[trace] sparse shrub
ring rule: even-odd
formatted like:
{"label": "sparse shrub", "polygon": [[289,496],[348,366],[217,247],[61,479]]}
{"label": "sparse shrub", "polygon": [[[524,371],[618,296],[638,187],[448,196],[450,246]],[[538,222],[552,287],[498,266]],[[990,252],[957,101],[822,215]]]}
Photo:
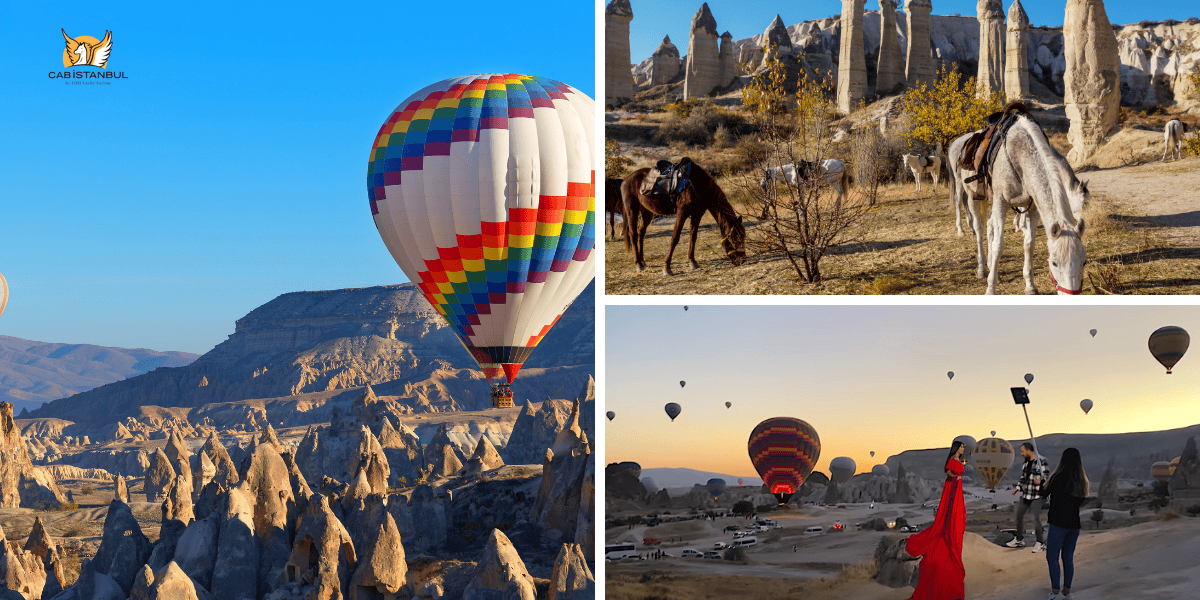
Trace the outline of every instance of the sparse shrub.
{"label": "sparse shrub", "polygon": [[692,146],[707,146],[713,143],[716,131],[724,125],[728,135],[732,131],[741,131],[745,129],[745,120],[741,115],[721,108],[707,101],[701,102],[686,111],[686,116],[679,116],[678,111],[668,118],[659,129],[657,137],[660,143],[669,144],[680,143]]}
{"label": "sparse shrub", "polygon": [[665,111],[680,119],[685,119],[689,118],[694,108],[705,104],[704,100],[699,98],[690,98],[690,99],[668,104],[663,107]]}
{"label": "sparse shrub", "polygon": [[1100,522],[1102,522],[1104,518],[1104,514],[1102,509],[1098,508],[1092,513],[1090,518],[1095,524],[1098,529]]}
{"label": "sparse shrub", "polygon": [[724,123],[722,123],[713,134],[712,138],[714,146],[718,148],[729,148],[733,146],[735,142],[734,137]]}
{"label": "sparse shrub", "polygon": [[746,559],[746,555],[744,547],[736,547],[734,548],[730,548],[725,551],[723,556],[724,560],[744,562]]}
{"label": "sparse shrub", "polygon": [[899,275],[890,274],[877,277],[872,281],[869,289],[871,294],[880,295],[886,295],[895,294],[909,290],[918,285],[919,281],[904,275]]}
{"label": "sparse shrub", "polygon": [[1182,153],[1185,155],[1200,156],[1200,132],[1185,135],[1182,141]]}
{"label": "sparse shrub", "polygon": [[758,171],[767,158],[767,149],[766,145],[752,136],[745,136],[740,139],[733,151],[735,159],[730,165],[730,171]]}
{"label": "sparse shrub", "polygon": [[633,166],[634,162],[631,158],[625,156],[623,148],[619,142],[613,139],[606,139],[605,144],[605,177],[610,178],[623,178],[628,172],[629,168]]}
{"label": "sparse shrub", "polygon": [[88,485],[83,485],[80,490],[81,494],[86,495],[91,495],[96,490],[92,486]]}
{"label": "sparse shrub", "polygon": [[79,508],[78,504],[72,501],[68,501],[61,504],[59,510],[62,511],[69,511],[78,510]]}

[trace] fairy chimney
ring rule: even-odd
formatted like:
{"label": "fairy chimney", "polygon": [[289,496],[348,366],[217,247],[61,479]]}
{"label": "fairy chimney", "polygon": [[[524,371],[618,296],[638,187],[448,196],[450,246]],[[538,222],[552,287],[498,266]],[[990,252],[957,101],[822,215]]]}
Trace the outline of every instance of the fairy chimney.
{"label": "fairy chimney", "polygon": [[858,103],[866,96],[867,80],[864,45],[863,20],[864,0],[842,0],[841,22],[842,30],[837,81],[837,110],[844,114],[849,114]]}
{"label": "fairy chimney", "polygon": [[1013,101],[1030,96],[1029,64],[1027,51],[1028,43],[1029,20],[1019,0],[1014,0],[1008,14],[1005,67],[1004,72],[1004,90],[1008,100]]}
{"label": "fairy chimney", "polygon": [[1117,43],[1114,31],[1107,17],[1102,0],[1068,0],[1063,28],[1065,65],[1064,80],[1065,91],[1064,96],[1065,112],[1070,121],[1068,140],[1072,146],[1068,158],[1071,164],[1080,165],[1090,159],[1100,144],[1117,124],[1119,114],[1120,92]]}
{"label": "fairy chimney", "polygon": [[933,85],[936,80],[936,74],[934,69],[930,41],[930,16],[932,9],[931,0],[905,0],[904,6],[907,17],[907,46],[905,78],[909,87],[915,87],[922,83]]}
{"label": "fairy chimney", "polygon": [[793,48],[790,36],[780,16],[778,13],[764,32],[764,48],[768,53],[775,52],[773,54],[781,57],[792,53]]}
{"label": "fairy chimney", "polygon": [[1000,0],[978,0],[977,10],[980,32],[980,43],[977,82],[979,94],[987,94],[993,91],[1004,91],[1004,44],[1005,40],[1003,7]]}
{"label": "fairy chimney", "polygon": [[652,55],[651,76],[649,85],[652,87],[670,82],[678,75],[682,64],[681,57],[677,47],[670,41],[669,36],[665,36],[662,42]]}
{"label": "fairy chimney", "polygon": [[719,79],[718,88],[723,88],[728,86],[736,77],[740,76],[741,72],[740,66],[737,61],[736,51],[734,48],[732,36],[730,32],[727,31],[721,35],[719,60],[721,67],[721,74]]}
{"label": "fairy chimney", "polygon": [[720,55],[718,44],[717,24],[707,4],[705,2],[693,17],[690,31],[688,51],[686,60],[683,99],[688,99],[709,96],[718,85],[721,74]]}
{"label": "fairy chimney", "polygon": [[633,80],[631,66],[629,38],[630,38],[630,25],[633,15],[629,0],[612,0],[606,5],[605,16],[605,104],[616,107],[631,100],[633,96]]}
{"label": "fairy chimney", "polygon": [[895,16],[896,0],[879,0],[881,19],[881,34],[877,66],[876,89],[881,94],[894,92],[904,84],[904,77],[902,63],[903,58],[900,48]]}

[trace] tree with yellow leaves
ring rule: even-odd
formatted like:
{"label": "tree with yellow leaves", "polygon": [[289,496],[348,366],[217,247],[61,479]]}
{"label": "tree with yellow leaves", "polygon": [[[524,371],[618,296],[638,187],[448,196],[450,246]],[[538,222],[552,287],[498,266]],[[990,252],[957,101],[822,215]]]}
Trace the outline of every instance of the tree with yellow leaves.
{"label": "tree with yellow leaves", "polygon": [[606,139],[605,144],[605,176],[609,178],[623,178],[627,173],[629,168],[633,166],[634,162],[631,158],[625,156],[623,148],[619,142],[613,139]]}
{"label": "tree with yellow leaves", "polygon": [[986,116],[1004,109],[1005,99],[1003,92],[981,89],[973,77],[963,82],[961,73],[943,66],[939,71],[937,81],[932,88],[923,83],[905,93],[904,104],[909,117],[909,125],[903,135],[911,142],[920,142],[932,147],[939,144],[945,149],[953,139],[980,128],[986,124]]}

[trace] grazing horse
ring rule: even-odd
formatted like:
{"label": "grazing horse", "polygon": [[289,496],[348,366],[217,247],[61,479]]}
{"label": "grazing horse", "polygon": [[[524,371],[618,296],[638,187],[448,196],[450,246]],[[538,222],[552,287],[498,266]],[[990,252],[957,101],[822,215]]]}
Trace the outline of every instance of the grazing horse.
{"label": "grazing horse", "polygon": [[687,186],[676,196],[669,199],[652,198],[644,195],[652,190],[655,182],[653,177],[646,176],[653,171],[647,168],[636,170],[625,178],[621,187],[623,206],[623,226],[627,250],[633,250],[638,273],[645,269],[644,244],[647,229],[655,215],[664,216],[675,215],[675,223],[670,245],[664,262],[663,275],[671,275],[670,262],[685,222],[691,220],[690,242],[688,258],[692,268],[699,268],[694,254],[700,222],[706,212],[711,212],[720,228],[724,250],[733,265],[741,265],[745,258],[745,231],[741,216],[737,214],[716,181],[698,165],[692,163]]}
{"label": "grazing horse", "polygon": [[[988,253],[987,294],[995,294],[1000,256],[1003,246],[1005,211],[1010,208],[1026,210],[1019,222],[1024,234],[1024,274],[1026,294],[1037,294],[1032,275],[1032,259],[1039,216],[1045,221],[1050,277],[1059,294],[1081,294],[1086,255],[1081,238],[1084,232],[1083,208],[1089,197],[1086,181],[1081,183],[1068,163],[1049,143],[1042,129],[1028,115],[1020,115],[1003,139],[992,142],[1000,145],[990,170],[992,207],[987,227]],[[965,183],[975,172],[960,167],[960,160],[968,134],[951,142],[948,154],[948,166],[951,172],[952,200],[959,215],[959,206],[964,205],[969,212],[969,222],[977,237],[977,277],[984,278],[984,237],[978,199],[986,195],[984,180]]]}
{"label": "grazing horse", "polygon": [[621,189],[622,179],[616,178],[605,178],[605,207],[609,217],[610,239],[616,239],[616,235],[615,220],[617,215],[621,215],[624,221],[623,204],[621,193]]}
{"label": "grazing horse", "polygon": [[1183,142],[1183,136],[1187,131],[1187,125],[1178,119],[1173,119],[1167,122],[1164,129],[1165,146],[1163,158],[1164,162],[1168,160],[1168,156],[1173,153],[1176,159],[1181,158],[1180,150]]}
{"label": "grazing horse", "polygon": [[934,155],[922,155],[906,154],[902,156],[903,162],[913,175],[916,182],[916,192],[922,191],[921,182],[922,174],[928,173],[931,177],[935,190],[940,182],[941,166],[941,157]]}
{"label": "grazing horse", "polygon": [[821,161],[799,161],[778,167],[765,168],[764,176],[760,181],[760,188],[765,191],[769,183],[782,180],[792,187],[799,187],[800,183],[816,181],[818,185],[823,184],[828,185],[836,192],[837,196],[835,207],[840,207],[841,201],[849,187],[849,174],[845,164],[837,159],[828,159]]}

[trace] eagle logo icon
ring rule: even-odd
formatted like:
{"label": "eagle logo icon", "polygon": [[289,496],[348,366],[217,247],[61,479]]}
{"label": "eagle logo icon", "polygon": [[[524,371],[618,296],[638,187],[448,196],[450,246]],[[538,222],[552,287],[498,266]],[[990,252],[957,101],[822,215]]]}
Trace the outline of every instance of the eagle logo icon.
{"label": "eagle logo icon", "polygon": [[112,48],[111,31],[107,31],[102,41],[89,36],[70,37],[63,28],[62,33],[66,42],[66,46],[63,56],[64,67],[87,66],[93,66],[105,68]]}

